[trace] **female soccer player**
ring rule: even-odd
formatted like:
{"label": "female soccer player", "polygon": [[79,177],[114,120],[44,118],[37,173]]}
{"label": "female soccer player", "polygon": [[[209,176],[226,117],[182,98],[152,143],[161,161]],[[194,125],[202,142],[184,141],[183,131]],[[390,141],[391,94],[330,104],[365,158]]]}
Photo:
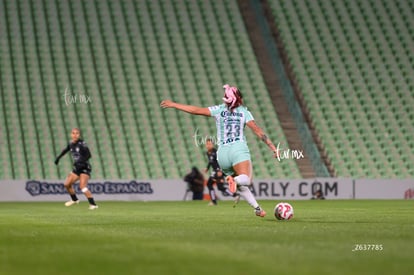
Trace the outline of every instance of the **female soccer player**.
{"label": "female soccer player", "polygon": [[219,142],[218,153],[218,161],[221,168],[226,175],[228,175],[226,179],[229,185],[230,191],[234,193],[238,188],[241,195],[254,209],[256,216],[264,217],[266,213],[259,205],[251,192],[249,188],[252,178],[252,167],[250,154],[243,131],[246,124],[274,153],[275,158],[277,154],[275,146],[258,125],[256,124],[252,115],[243,104],[242,95],[239,89],[227,84],[223,86],[224,90],[223,104],[209,107],[201,107],[177,103],[170,100],[165,100],[161,102],[161,108],[173,108],[195,115],[211,116],[215,118],[217,130],[217,138]]}
{"label": "female soccer player", "polygon": [[79,185],[81,190],[89,201],[89,209],[92,210],[98,208],[93,198],[91,193],[88,189],[87,186],[91,171],[91,166],[88,161],[91,157],[90,151],[86,143],[81,138],[81,131],[77,128],[73,128],[71,132],[71,138],[72,140],[67,146],[55,160],[55,164],[58,165],[60,158],[64,156],[67,152],[71,151],[73,162],[73,169],[66,179],[64,185],[71,197],[71,200],[66,202],[64,206],[71,206],[79,203],[79,199],[77,198],[73,185],[78,179],[80,181]]}

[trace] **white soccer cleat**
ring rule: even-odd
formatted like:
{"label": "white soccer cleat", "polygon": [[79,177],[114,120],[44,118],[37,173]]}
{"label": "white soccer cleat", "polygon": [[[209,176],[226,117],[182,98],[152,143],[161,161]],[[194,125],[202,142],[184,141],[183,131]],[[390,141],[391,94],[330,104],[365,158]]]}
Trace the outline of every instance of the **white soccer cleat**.
{"label": "white soccer cleat", "polygon": [[66,202],[65,203],[66,208],[67,207],[71,206],[75,204],[79,204],[79,200],[75,201],[71,200]]}
{"label": "white soccer cleat", "polygon": [[89,205],[89,210],[94,210],[98,208],[98,205]]}

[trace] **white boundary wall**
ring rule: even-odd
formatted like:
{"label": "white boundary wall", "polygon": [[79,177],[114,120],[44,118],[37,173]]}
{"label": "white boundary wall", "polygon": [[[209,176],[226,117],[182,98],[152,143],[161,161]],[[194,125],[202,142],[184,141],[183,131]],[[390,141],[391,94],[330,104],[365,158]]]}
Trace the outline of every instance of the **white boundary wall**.
{"label": "white boundary wall", "polygon": [[[252,190],[258,200],[306,200],[311,198],[314,191],[320,188],[327,199],[409,199],[414,198],[414,179],[398,180],[368,179],[315,178],[317,179],[294,179],[290,180],[282,179],[254,179]],[[191,199],[191,191],[186,195],[187,184],[181,180],[92,180],[88,185],[97,201],[111,200],[132,201],[177,201],[185,199]],[[0,180],[0,201],[66,201],[69,197],[63,185],[63,181],[40,180]],[[220,199],[227,200],[232,198],[223,196],[219,191],[218,195]],[[75,185],[76,192],[81,194],[79,187]]]}
{"label": "white boundary wall", "polygon": [[414,179],[398,180],[393,180],[375,179],[377,180],[369,179],[361,179],[356,181],[355,192],[355,199],[360,199],[410,199],[414,198]]}

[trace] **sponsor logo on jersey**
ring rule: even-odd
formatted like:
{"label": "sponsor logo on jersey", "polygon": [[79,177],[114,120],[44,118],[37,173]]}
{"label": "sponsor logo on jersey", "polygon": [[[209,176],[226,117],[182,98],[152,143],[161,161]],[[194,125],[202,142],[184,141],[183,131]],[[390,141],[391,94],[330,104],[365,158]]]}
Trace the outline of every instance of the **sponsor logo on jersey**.
{"label": "sponsor logo on jersey", "polygon": [[243,113],[236,112],[232,112],[225,110],[227,111],[222,111],[220,115],[221,115],[221,117],[231,116],[236,117],[243,117]]}

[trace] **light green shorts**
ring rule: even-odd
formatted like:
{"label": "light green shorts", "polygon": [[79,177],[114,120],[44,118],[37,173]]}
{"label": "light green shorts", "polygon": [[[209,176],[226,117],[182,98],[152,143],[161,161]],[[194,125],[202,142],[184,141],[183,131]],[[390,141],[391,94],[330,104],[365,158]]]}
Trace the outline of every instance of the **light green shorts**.
{"label": "light green shorts", "polygon": [[234,174],[233,166],[243,161],[251,160],[250,153],[249,149],[246,142],[235,142],[233,143],[219,146],[217,153],[217,159],[221,169],[226,175],[230,175]]}

